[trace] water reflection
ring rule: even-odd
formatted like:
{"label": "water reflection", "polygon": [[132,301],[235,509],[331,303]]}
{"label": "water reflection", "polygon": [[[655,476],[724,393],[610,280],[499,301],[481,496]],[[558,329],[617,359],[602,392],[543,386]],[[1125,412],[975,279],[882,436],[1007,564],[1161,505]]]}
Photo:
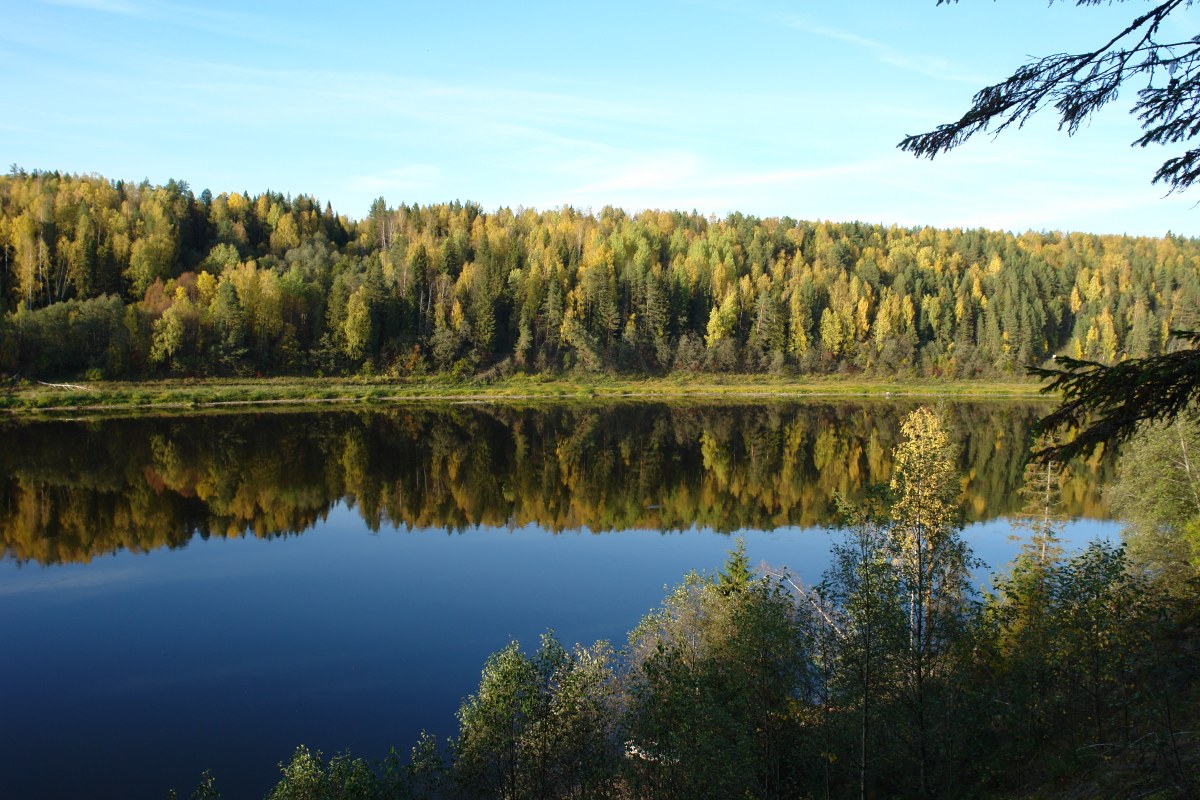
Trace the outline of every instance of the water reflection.
{"label": "water reflection", "polygon": [[[888,481],[900,422],[917,403],[864,401],[717,405],[641,403],[521,407],[505,405],[406,406],[363,412],[276,413],[72,421],[5,421],[0,429],[0,543],[7,558],[44,563],[82,562],[119,550],[143,551],[184,545],[194,535],[275,537],[309,530],[341,500],[354,507],[368,527],[446,528],[537,525],[550,531],[711,528],[720,531],[834,524],[834,494],[855,498],[871,483]],[[948,403],[943,410],[960,444],[966,513],[969,521],[992,519],[1015,511],[1029,425],[1046,407],[1029,403]],[[1099,496],[1103,463],[1076,463],[1064,489],[1066,512],[1074,516],[1103,517]]]}

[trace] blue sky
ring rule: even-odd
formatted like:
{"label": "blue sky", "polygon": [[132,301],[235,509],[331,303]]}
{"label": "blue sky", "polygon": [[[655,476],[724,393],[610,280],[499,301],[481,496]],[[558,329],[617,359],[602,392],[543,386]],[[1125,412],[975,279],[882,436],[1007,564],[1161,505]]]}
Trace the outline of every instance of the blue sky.
{"label": "blue sky", "polygon": [[[896,150],[898,140],[959,116],[980,86],[1003,78],[1028,56],[1095,45],[1145,3],[1083,8],[1034,0],[935,5],[934,0],[869,0],[776,2],[685,0],[589,3],[509,3],[151,2],[147,0],[0,0],[5,22],[0,28],[0,160],[25,167],[99,173],[111,178],[188,181],[194,190],[310,193],[352,217],[364,216],[372,199],[425,203],[471,199],[485,206],[664,208],[830,220],[1112,233],[1198,235],[1200,193],[1169,196],[1149,179],[1170,150],[1130,148],[1138,128],[1127,112],[1135,87],[1072,139],[1057,131],[1049,115],[994,140],[985,136],[930,163]],[[1194,10],[1177,24],[1190,37],[1200,21]]]}

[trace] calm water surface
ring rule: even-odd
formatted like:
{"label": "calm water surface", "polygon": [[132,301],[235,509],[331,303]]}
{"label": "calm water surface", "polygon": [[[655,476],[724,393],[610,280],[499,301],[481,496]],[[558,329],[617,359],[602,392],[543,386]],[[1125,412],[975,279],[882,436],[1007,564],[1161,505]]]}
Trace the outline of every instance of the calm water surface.
{"label": "calm water surface", "polygon": [[[828,557],[834,491],[853,497],[869,482],[887,480],[900,420],[912,405],[859,403],[720,407],[647,405],[521,409],[488,407],[412,408],[365,413],[282,414],[6,423],[0,429],[0,683],[0,795],[15,797],[164,797],[171,786],[187,796],[203,769],[212,769],[226,797],[262,797],[297,744],[373,757],[410,746],[422,728],[449,736],[459,700],[476,687],[484,658],[514,638],[531,645],[549,627],[564,641],[623,640],[626,633],[688,569],[716,569],[732,543],[728,531],[743,532],[752,561],[783,565],[810,582],[818,579]],[[946,407],[962,446],[969,539],[986,562],[1000,566],[1014,553],[1007,516],[1022,468],[1024,431],[1041,408],[997,403]],[[1066,488],[1072,542],[1116,534],[1097,498],[1104,465],[1078,465]]]}

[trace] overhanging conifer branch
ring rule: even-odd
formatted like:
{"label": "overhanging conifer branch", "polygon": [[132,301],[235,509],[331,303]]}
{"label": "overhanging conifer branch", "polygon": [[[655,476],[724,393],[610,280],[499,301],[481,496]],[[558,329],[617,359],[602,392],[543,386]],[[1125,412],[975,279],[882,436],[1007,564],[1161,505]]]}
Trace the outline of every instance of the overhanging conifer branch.
{"label": "overhanging conifer branch", "polygon": [[1036,424],[1035,433],[1075,428],[1077,435],[1066,443],[1041,449],[1034,454],[1038,458],[1066,459],[1092,451],[1102,443],[1116,444],[1129,439],[1143,423],[1172,419],[1186,410],[1200,393],[1200,331],[1172,331],[1174,337],[1188,343],[1191,347],[1160,355],[1107,365],[1096,362],[1063,357],[1057,359],[1060,369],[1031,368],[1031,373],[1049,381],[1042,391],[1046,393],[1061,393],[1062,399],[1058,408]]}
{"label": "overhanging conifer branch", "polygon": [[[1165,0],[1140,15],[1098,48],[1082,53],[1060,53],[1037,58],[1021,66],[1005,80],[981,89],[973,98],[971,107],[956,121],[938,126],[932,131],[905,137],[899,145],[900,149],[929,159],[953,149],[984,130],[998,134],[1011,126],[1022,127],[1036,112],[1053,107],[1059,119],[1059,129],[1073,135],[1094,113],[1117,98],[1122,84],[1133,78],[1147,81],[1131,111],[1145,132],[1132,143],[1138,146],[1179,144],[1200,132],[1200,35],[1184,40],[1161,41],[1158,37],[1169,15],[1192,4],[1195,0]],[[1185,189],[1200,178],[1200,149],[1192,149],[1167,159],[1154,175],[1153,182],[1166,184],[1170,192]],[[1099,5],[1106,0],[1076,0],[1076,6]],[[938,0],[939,6],[957,0]]]}

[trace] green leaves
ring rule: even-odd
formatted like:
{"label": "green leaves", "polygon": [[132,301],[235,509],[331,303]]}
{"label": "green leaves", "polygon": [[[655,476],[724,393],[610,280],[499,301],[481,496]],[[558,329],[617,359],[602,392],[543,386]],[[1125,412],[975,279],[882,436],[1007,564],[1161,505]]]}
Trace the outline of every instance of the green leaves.
{"label": "green leaves", "polygon": [[515,641],[490,657],[485,665],[478,691],[464,701],[459,712],[460,732],[452,744],[451,779],[456,790],[466,797],[555,797],[581,792],[585,794],[600,792],[612,781],[617,752],[615,686],[611,652],[606,642],[567,652],[551,633],[546,633],[536,654],[526,656]]}
{"label": "green leaves", "polygon": [[671,592],[660,608],[646,617],[631,636],[628,681],[629,779],[645,792],[677,797],[707,797],[774,796],[782,790],[784,775],[792,764],[786,755],[795,738],[794,704],[809,694],[807,616],[782,589],[778,581],[751,577],[740,542],[717,577],[709,578],[693,574]]}
{"label": "green leaves", "polygon": [[283,777],[267,796],[267,800],[381,800],[383,794],[382,787],[370,765],[361,758],[353,758],[348,753],[335,755],[325,762],[320,751],[311,751],[302,744],[297,749],[289,762],[280,766]]}
{"label": "green leaves", "polygon": [[1123,533],[1131,560],[1155,575],[1174,593],[1185,596],[1195,592],[1195,581],[1200,572],[1200,540],[1196,537],[1200,526],[1200,424],[1193,417],[1183,417],[1169,423],[1143,427],[1139,436],[1122,448],[1115,482],[1108,487],[1105,496],[1115,514],[1127,524]]}

